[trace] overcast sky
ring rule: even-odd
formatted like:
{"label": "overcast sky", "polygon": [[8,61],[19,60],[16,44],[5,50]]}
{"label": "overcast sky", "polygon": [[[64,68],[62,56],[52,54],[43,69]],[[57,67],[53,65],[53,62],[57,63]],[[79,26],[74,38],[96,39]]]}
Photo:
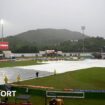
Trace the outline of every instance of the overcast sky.
{"label": "overcast sky", "polygon": [[[92,36],[103,36],[105,39],[105,0],[0,0],[0,18],[4,19],[4,35],[6,36],[10,35],[14,35],[25,31],[37,29],[42,28],[51,28],[64,29],[68,29],[73,31],[77,31],[81,32],[81,26],[86,26],[85,33],[86,34]],[[1,32],[1,24],[0,26],[0,34]]]}

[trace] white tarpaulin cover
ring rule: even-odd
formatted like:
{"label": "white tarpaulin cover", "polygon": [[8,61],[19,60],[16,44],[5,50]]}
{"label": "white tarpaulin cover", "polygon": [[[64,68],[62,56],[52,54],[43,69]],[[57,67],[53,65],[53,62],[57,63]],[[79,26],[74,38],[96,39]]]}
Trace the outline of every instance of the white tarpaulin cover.
{"label": "white tarpaulin cover", "polygon": [[16,81],[16,78],[18,75],[19,74],[21,78],[21,80],[25,80],[29,79],[36,78],[36,74],[37,70],[39,73],[39,77],[42,77],[54,74],[55,69],[56,71],[56,73],[63,73],[68,71],[72,71],[86,68],[97,67],[105,67],[105,60],[96,60],[86,59],[88,60],[78,61],[54,61],[44,62],[47,64],[37,65],[27,66],[23,66],[8,68],[0,68],[0,84],[3,84],[4,82],[4,80],[5,74],[8,78],[9,82],[13,82]]}

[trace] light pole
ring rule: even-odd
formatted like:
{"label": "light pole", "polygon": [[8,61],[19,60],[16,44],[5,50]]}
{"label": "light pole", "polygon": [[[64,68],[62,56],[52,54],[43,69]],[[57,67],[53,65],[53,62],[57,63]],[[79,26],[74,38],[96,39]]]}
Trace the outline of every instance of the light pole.
{"label": "light pole", "polygon": [[4,23],[3,19],[1,19],[0,23],[1,21],[1,26],[2,30],[1,28],[2,38],[2,43],[3,41],[3,37],[4,31],[3,33],[4,29],[3,27]]}
{"label": "light pole", "polygon": [[84,43],[85,37],[84,33],[85,27],[86,26],[81,26],[81,28],[83,36],[83,54],[85,51],[85,41]]}

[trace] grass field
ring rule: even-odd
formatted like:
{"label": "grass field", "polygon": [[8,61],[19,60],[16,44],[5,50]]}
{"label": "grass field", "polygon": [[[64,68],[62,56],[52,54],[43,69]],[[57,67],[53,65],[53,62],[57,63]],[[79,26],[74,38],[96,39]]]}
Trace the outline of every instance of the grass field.
{"label": "grass field", "polygon": [[58,89],[71,88],[76,89],[80,88],[78,89],[105,89],[105,68],[92,68],[88,69],[80,70],[70,72],[62,73],[64,74],[59,74],[47,77],[34,79],[32,80],[24,81],[20,83],[22,84],[35,85],[50,86],[55,88]]}
{"label": "grass field", "polygon": [[38,64],[37,61],[31,60],[27,60],[25,61],[10,61],[0,62],[0,68],[5,67],[9,67],[22,66],[33,65]]}
{"label": "grass field", "polygon": [[[47,77],[34,79],[32,80],[24,81],[19,84],[31,85],[35,85],[48,86],[54,87],[56,89],[93,89],[91,90],[96,89],[102,90],[101,89],[105,90],[105,68],[91,68],[89,69],[79,70],[65,73],[61,74],[59,74]],[[105,100],[101,99],[64,99],[64,105],[103,105],[105,104]],[[43,97],[38,96],[34,95],[31,98],[31,103],[32,101],[33,105],[44,105],[45,103],[45,98]]]}

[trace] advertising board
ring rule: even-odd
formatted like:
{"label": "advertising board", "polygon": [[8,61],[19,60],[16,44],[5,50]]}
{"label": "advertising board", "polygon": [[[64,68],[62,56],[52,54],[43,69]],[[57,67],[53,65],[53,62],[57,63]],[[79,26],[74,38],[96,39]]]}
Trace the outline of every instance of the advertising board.
{"label": "advertising board", "polygon": [[8,50],[9,48],[8,42],[0,42],[0,50]]}

